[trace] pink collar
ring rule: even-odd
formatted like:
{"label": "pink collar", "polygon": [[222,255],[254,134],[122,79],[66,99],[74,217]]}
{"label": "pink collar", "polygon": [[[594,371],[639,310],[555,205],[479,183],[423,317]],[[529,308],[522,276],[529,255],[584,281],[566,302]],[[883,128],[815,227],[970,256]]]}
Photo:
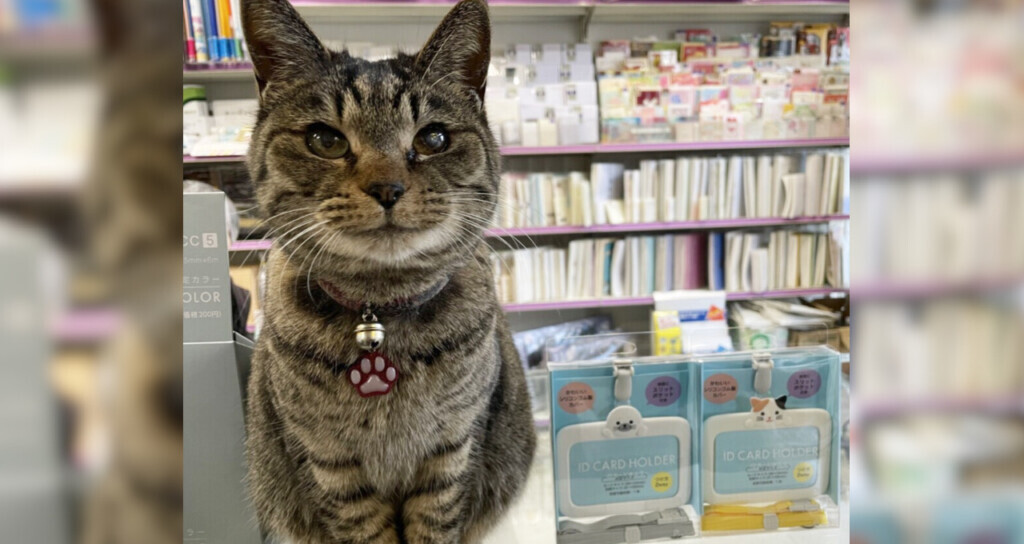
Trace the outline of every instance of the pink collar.
{"label": "pink collar", "polygon": [[449,278],[446,276],[425,291],[412,296],[393,300],[383,304],[370,305],[366,302],[350,298],[333,284],[325,280],[318,280],[319,285],[336,303],[353,312],[361,312],[370,306],[375,314],[382,315],[394,315],[413,311],[433,298],[447,285]]}

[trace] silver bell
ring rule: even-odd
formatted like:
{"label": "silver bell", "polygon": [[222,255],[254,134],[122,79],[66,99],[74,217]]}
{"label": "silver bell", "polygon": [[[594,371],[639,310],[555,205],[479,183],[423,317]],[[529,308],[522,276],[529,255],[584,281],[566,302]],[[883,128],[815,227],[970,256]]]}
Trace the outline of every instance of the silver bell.
{"label": "silver bell", "polygon": [[374,351],[381,346],[384,340],[385,334],[384,328],[382,324],[378,322],[369,322],[357,325],[355,332],[357,345],[365,351]]}

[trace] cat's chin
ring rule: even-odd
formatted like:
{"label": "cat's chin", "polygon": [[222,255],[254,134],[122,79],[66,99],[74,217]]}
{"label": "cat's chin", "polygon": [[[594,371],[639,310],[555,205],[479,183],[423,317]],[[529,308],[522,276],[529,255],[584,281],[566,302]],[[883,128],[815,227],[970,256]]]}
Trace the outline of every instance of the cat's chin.
{"label": "cat's chin", "polygon": [[443,226],[426,229],[412,229],[390,224],[371,230],[344,234],[330,237],[324,244],[326,250],[340,257],[368,261],[391,266],[409,262],[426,252],[440,247],[452,239]]}

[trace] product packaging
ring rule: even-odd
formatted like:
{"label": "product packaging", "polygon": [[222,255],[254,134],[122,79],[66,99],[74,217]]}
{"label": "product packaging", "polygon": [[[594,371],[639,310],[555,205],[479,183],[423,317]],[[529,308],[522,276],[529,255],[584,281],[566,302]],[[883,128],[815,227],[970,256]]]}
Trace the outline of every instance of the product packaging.
{"label": "product packaging", "polygon": [[679,357],[635,357],[650,350],[636,350],[638,342],[649,348],[650,332],[638,335],[616,334],[562,340],[548,352],[552,397],[552,418],[551,422],[558,537],[559,544],[632,542],[692,536],[700,532],[695,504],[699,503],[698,475],[694,461],[698,453],[695,428],[699,404],[693,390],[699,368]]}
{"label": "product packaging", "polygon": [[835,527],[839,525],[840,453],[840,354],[826,347],[817,346],[709,355],[700,358],[701,382],[698,388],[701,402],[700,459],[703,506],[702,531],[707,532],[759,531],[804,527]]}

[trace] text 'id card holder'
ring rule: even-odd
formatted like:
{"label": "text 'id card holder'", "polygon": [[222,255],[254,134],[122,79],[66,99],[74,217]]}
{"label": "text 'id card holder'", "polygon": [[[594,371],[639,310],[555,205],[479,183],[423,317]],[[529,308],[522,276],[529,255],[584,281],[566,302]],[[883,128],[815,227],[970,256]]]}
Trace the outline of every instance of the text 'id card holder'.
{"label": "text 'id card holder'", "polygon": [[[749,397],[750,411],[711,416],[705,422],[702,462],[705,502],[711,504],[770,502],[785,500],[810,499],[826,493],[830,479],[832,433],[832,416],[827,410],[816,408],[786,409],[787,396],[774,397]],[[769,374],[767,386],[759,382],[766,374],[756,372],[755,389],[767,393],[770,386],[771,363],[769,359],[764,369]],[[759,363],[755,358],[755,370]]]}
{"label": "text 'id card holder'", "polygon": [[[561,513],[568,516],[594,516],[655,511],[683,505],[689,501],[691,489],[690,470],[691,427],[685,418],[673,416],[643,417],[638,409],[627,403],[611,409],[605,421],[569,425],[558,431],[556,440],[557,462],[557,490]],[[619,402],[628,402],[633,368],[629,365],[616,362],[615,397]]]}

